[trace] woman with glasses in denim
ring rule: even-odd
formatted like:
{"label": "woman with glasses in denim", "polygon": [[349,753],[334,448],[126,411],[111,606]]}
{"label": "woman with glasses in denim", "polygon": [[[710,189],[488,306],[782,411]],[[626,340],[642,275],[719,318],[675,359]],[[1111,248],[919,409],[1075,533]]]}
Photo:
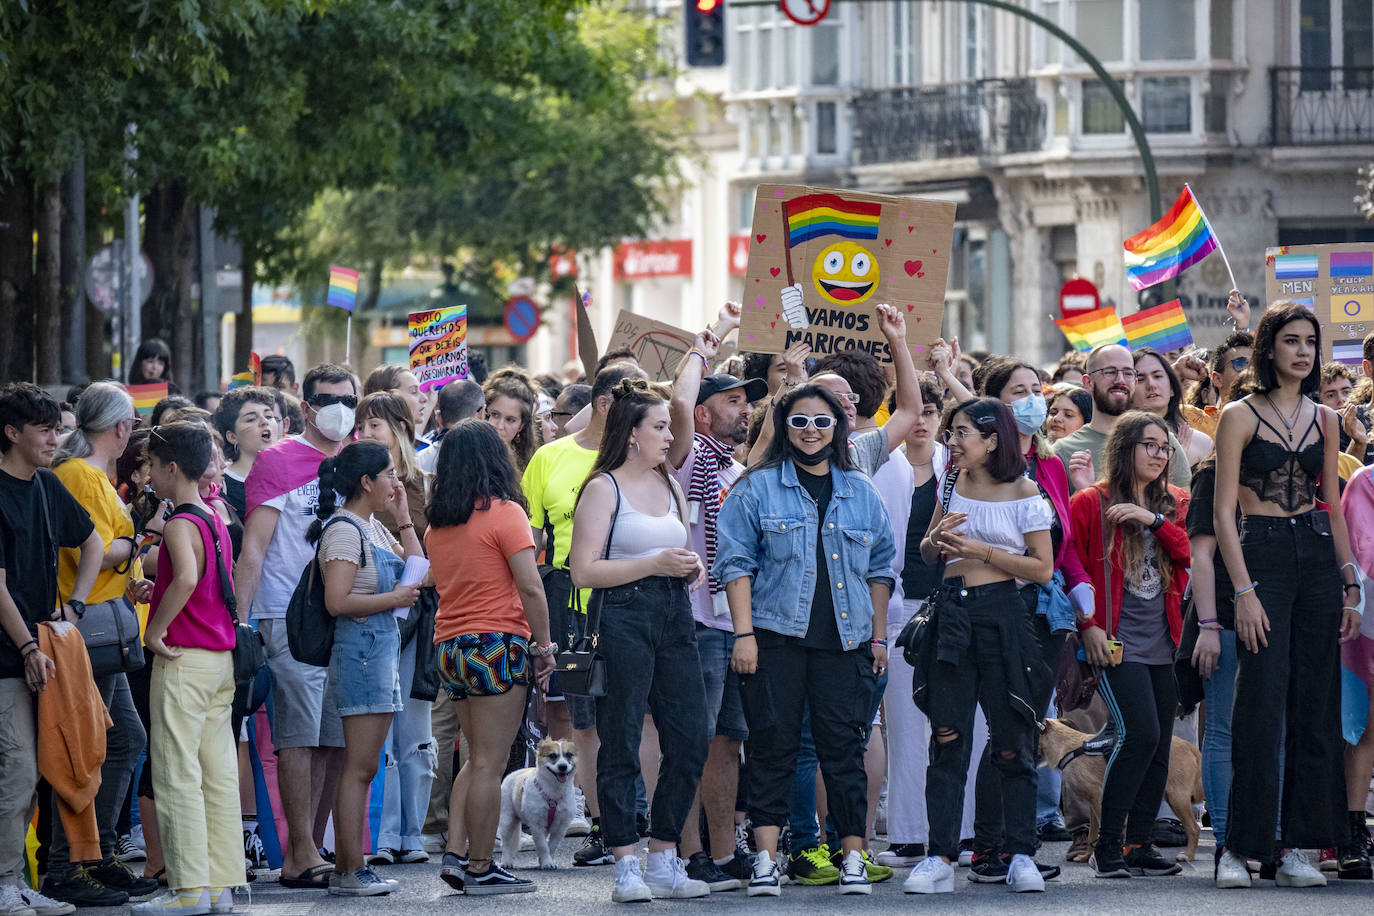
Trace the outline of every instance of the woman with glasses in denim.
{"label": "woman with glasses in denim", "polygon": [[821,384],[803,384],[779,396],[773,411],[773,436],[763,457],[732,488],[719,513],[714,574],[725,586],[736,637],[730,666],[741,676],[740,691],[748,725],[749,809],[758,851],[748,895],[779,895],[781,879],[776,855],[780,828],[788,822],[790,789],[800,742],[803,708],[807,705],[831,815],[842,840],[841,893],[870,893],[865,861],[866,789],[864,750],[875,680],[887,668],[886,614],[894,579],[890,568],[895,549],[887,512],[867,475],[855,468],[847,443],[849,424],[841,399]]}

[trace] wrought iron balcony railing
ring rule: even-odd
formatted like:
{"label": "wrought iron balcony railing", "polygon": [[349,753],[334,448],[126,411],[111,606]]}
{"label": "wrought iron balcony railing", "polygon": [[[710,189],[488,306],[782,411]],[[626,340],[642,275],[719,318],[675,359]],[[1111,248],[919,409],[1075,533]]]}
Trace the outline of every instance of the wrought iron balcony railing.
{"label": "wrought iron balcony railing", "polygon": [[1045,137],[1047,107],[1037,96],[1033,79],[1020,78],[984,80],[927,87],[865,91],[853,99],[856,165],[925,159],[996,155],[1042,149]]}
{"label": "wrought iron balcony railing", "polygon": [[1270,69],[1271,107],[1271,143],[1276,146],[1374,143],[1374,67],[1277,67]]}

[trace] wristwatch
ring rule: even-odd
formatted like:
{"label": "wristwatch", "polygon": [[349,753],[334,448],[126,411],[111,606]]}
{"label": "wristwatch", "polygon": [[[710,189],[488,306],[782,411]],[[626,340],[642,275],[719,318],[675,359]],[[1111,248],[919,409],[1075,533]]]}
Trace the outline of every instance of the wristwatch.
{"label": "wristwatch", "polygon": [[1150,531],[1155,532],[1161,528],[1165,522],[1165,518],[1162,514],[1156,513],[1154,517],[1154,521],[1150,524],[1149,529]]}
{"label": "wristwatch", "polygon": [[549,657],[553,656],[557,653],[558,649],[557,645],[551,643],[542,645],[534,644],[530,644],[529,649],[529,654],[535,657]]}
{"label": "wristwatch", "polygon": [[86,611],[86,603],[75,599],[70,599],[66,602],[68,606],[70,606],[75,613],[78,619],[83,618]]}

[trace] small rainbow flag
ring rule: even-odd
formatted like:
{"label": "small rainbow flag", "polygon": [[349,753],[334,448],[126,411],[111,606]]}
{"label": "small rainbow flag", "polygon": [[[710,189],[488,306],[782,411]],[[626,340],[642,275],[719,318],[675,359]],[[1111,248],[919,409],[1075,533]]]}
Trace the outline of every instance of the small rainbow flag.
{"label": "small rainbow flag", "polygon": [[787,224],[789,249],[816,238],[833,235],[853,239],[874,240],[878,239],[881,205],[877,203],[845,200],[834,194],[818,193],[798,197],[784,203],[784,211]]}
{"label": "small rainbow flag", "polygon": [[330,269],[330,275],[327,304],[352,312],[356,298],[358,286],[358,271],[333,264]]}
{"label": "small rainbow flag", "polygon": [[253,373],[250,371],[245,371],[231,376],[228,385],[228,390],[232,391],[239,388],[249,387],[255,384]]}
{"label": "small rainbow flag", "polygon": [[261,357],[255,352],[250,351],[250,369],[231,376],[228,387],[230,391],[244,387],[255,386],[261,384]]}
{"label": "small rainbow flag", "polygon": [[1180,301],[1176,299],[1169,302],[1127,316],[1121,319],[1131,350],[1149,346],[1163,354],[1192,344],[1193,340]]}
{"label": "small rainbow flag", "polygon": [[136,411],[141,417],[150,417],[157,403],[168,396],[169,392],[168,382],[125,386],[133,400]]}
{"label": "small rainbow flag", "polygon": [[1127,336],[1121,321],[1112,307],[1108,306],[1068,318],[1054,319],[1055,323],[1065,335],[1072,347],[1079,351],[1088,351],[1103,344],[1127,344]]}
{"label": "small rainbow flag", "polygon": [[1133,288],[1138,291],[1175,277],[1185,269],[1199,262],[1218,247],[1218,240],[1187,184],[1174,204],[1161,220],[1124,242],[1127,278]]}

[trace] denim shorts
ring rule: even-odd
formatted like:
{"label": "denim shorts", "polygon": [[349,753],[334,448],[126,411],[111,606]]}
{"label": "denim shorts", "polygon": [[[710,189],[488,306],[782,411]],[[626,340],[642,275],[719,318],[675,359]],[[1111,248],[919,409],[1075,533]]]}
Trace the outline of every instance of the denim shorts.
{"label": "denim shorts", "polygon": [[330,662],[330,687],[341,717],[357,715],[400,712],[404,707],[399,678],[400,637],[396,619],[390,610],[362,618],[340,617],[336,619],[334,641]]}
{"label": "denim shorts", "polygon": [[441,682],[453,700],[458,701],[470,696],[498,696],[530,683],[531,670],[528,641],[523,636],[492,632],[460,635],[440,643],[437,648],[438,663]]}
{"label": "denim shorts", "polygon": [[708,627],[698,622],[695,628],[697,646],[706,694],[707,738],[721,736],[740,741],[748,740],[748,730],[740,697],[738,676],[729,666],[735,638],[733,632]]}

